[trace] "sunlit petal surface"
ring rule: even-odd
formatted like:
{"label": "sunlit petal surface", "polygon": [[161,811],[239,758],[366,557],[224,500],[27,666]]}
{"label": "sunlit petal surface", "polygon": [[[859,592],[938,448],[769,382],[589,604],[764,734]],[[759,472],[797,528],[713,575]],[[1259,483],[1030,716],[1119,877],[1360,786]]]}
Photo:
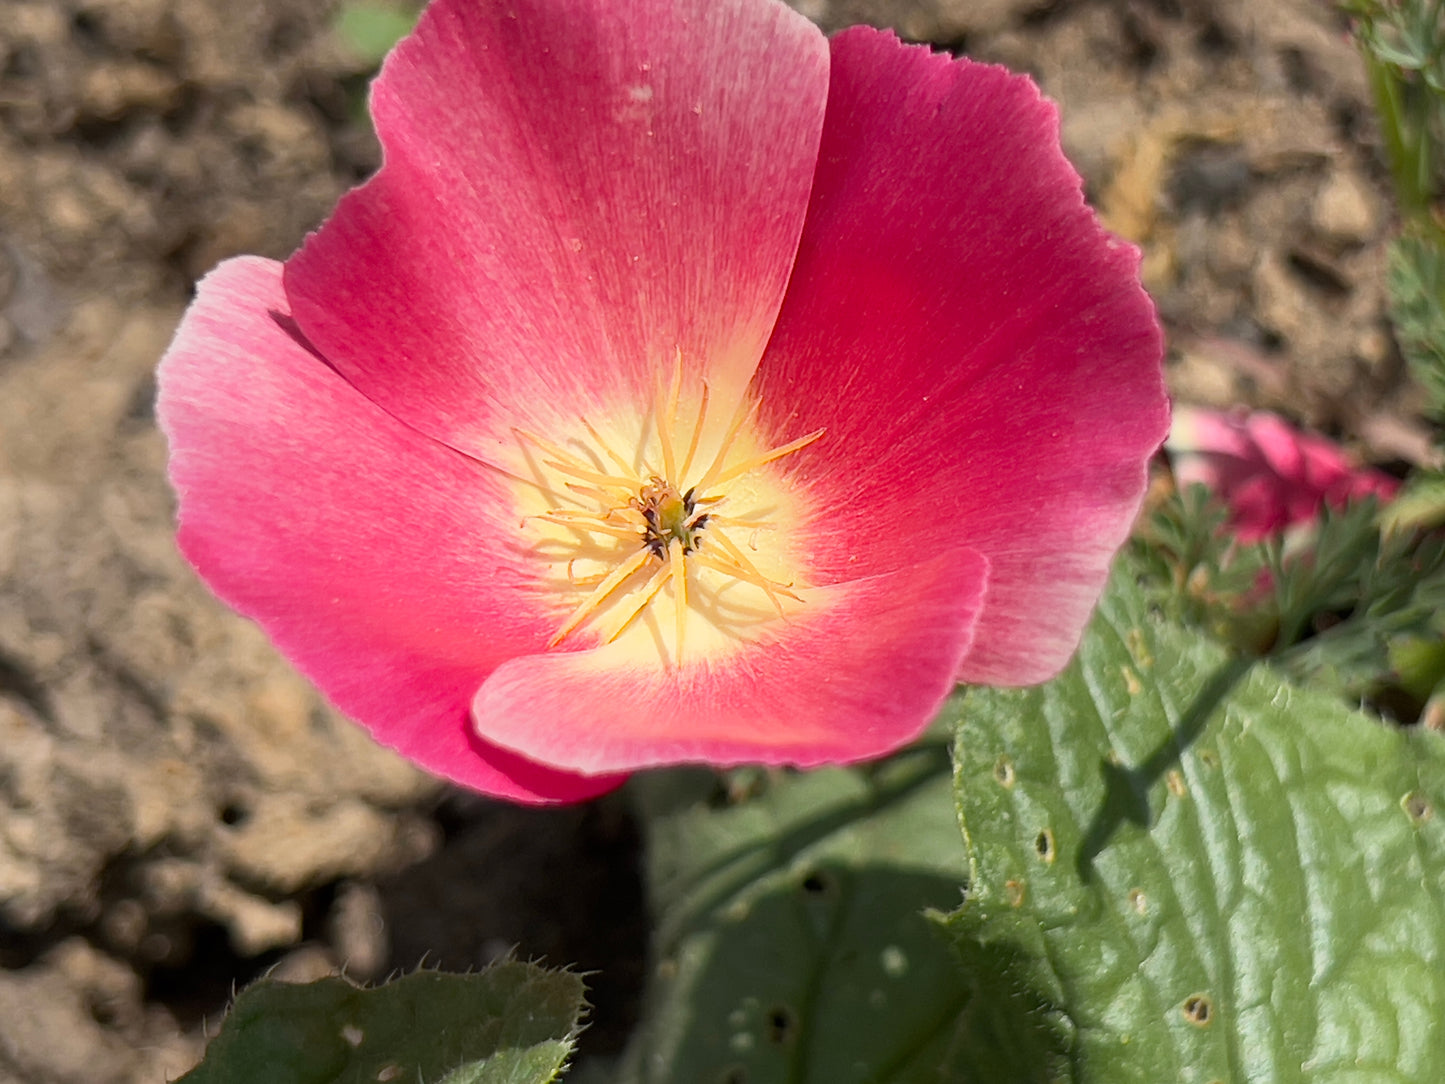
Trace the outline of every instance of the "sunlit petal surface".
{"label": "sunlit petal surface", "polygon": [[787,300],[755,385],[766,404],[764,424],[827,428],[829,438],[793,466],[799,484],[824,491],[847,479],[848,498],[809,530],[814,573],[822,582],[885,571],[961,542],[986,555],[991,567],[989,593],[974,646],[958,674],[965,681],[1020,685],[1049,678],[1067,662],[1143,494],[1146,460],[1166,432],[1168,412],[1159,364],[1161,343],[1151,304],[1137,281],[1138,252],[1106,235],[1083,201],[1080,180],[1059,150],[1057,112],[1024,76],[898,44],[890,35],[860,27],[834,37],[829,106],[810,212]]}
{"label": "sunlit petal surface", "polygon": [[180,548],[224,600],[261,623],[280,648],[347,713],[370,724],[380,739],[438,774],[483,791],[521,800],[576,799],[607,789],[617,780],[573,777],[533,764],[477,740],[463,723],[478,677],[516,653],[540,650],[551,630],[550,620],[525,605],[526,569],[487,542],[510,527],[501,482],[478,464],[406,427],[370,403],[313,354],[287,318],[279,263],[246,257],[224,264],[205,279],[162,366],[159,421],[171,444],[170,477],[181,501]]}
{"label": "sunlit petal surface", "polygon": [[387,61],[372,93],[372,108],[385,156],[379,175],[343,199],[332,217],[287,264],[285,284],[295,318],[308,337],[355,386],[395,415],[461,450],[489,457],[514,425],[548,430],[577,416],[645,404],[657,373],[682,349],[694,379],[710,378],[715,396],[735,403],[759,358],[780,304],[807,204],[827,91],[827,45],[813,26],[781,4],[751,0],[476,0],[434,4]]}
{"label": "sunlit petal surface", "polygon": [[432,771],[489,793],[526,801],[574,800],[606,789],[632,769],[681,762],[815,765],[874,757],[916,737],[958,680],[1027,684],[1055,673],[1071,652],[1142,496],[1146,460],[1167,427],[1157,323],[1137,280],[1137,253],[1101,231],[1059,146],[1056,115],[1028,80],[858,28],[831,40],[776,0],[438,0],[388,61],[372,95],[385,163],[284,266],[252,258],[226,264],[206,280],[161,368],[160,415],[171,444],[183,550],[221,597],[257,621],[340,708]]}
{"label": "sunlit petal surface", "polygon": [[804,766],[860,760],[888,751],[913,738],[953,687],[952,668],[967,653],[987,579],[987,564],[973,551],[954,550],[910,568],[816,591],[807,608],[785,623],[775,622],[704,665],[683,666],[676,674],[656,665],[657,647],[619,642],[590,651],[523,656],[501,666],[481,688],[472,706],[483,732],[540,760],[592,773],[688,761],[786,763]]}

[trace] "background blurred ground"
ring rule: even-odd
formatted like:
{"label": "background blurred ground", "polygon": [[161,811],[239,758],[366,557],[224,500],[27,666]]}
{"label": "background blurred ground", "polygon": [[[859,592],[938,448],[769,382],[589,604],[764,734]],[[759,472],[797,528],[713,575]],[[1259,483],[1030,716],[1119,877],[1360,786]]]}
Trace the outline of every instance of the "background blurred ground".
{"label": "background blurred ground", "polygon": [[[173,550],[163,444],[152,422],[153,370],[198,276],[223,257],[247,251],[283,258],[377,157],[358,107],[367,72],[333,37],[330,0],[0,0],[0,1084],[116,1084],[174,1078],[194,1061],[232,986],[271,966],[301,978],[344,964],[361,979],[427,960],[461,970],[508,950],[602,970],[594,982],[595,1024],[583,1048],[605,1053],[624,1038],[640,979],[646,927],[635,870],[635,833],[616,802],[556,812],[508,809],[439,788],[336,718],[250,627],[211,600]],[[1186,400],[1271,407],[1352,442],[1377,462],[1419,461],[1428,450],[1383,314],[1383,246],[1392,227],[1386,180],[1363,78],[1342,18],[1318,0],[795,0],[827,29],[862,21],[1032,73],[1062,106],[1065,144],[1111,227],[1145,246],[1147,278],[1169,331],[1171,384]]]}

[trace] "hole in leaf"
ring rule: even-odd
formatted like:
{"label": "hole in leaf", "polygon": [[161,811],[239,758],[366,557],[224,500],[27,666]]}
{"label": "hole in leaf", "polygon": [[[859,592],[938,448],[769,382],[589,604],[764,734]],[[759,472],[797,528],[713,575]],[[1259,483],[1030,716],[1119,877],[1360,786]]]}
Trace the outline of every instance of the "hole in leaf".
{"label": "hole in leaf", "polygon": [[776,1045],[783,1045],[791,1042],[796,1032],[796,1019],[792,1011],[785,1006],[776,1006],[769,1010],[766,1016],[766,1034],[768,1041]]}
{"label": "hole in leaf", "polygon": [[996,763],[994,770],[994,775],[999,784],[1006,788],[1011,788],[1014,784],[1016,776],[1013,762],[1006,756],[1001,756]]}
{"label": "hole in leaf", "polygon": [[830,893],[835,886],[834,878],[828,873],[821,871],[812,871],[802,880],[801,885],[804,892],[813,895],[824,895]]}
{"label": "hole in leaf", "polygon": [[1052,864],[1056,857],[1056,850],[1054,836],[1050,828],[1044,828],[1037,836],[1035,842],[1036,850],[1041,860],[1047,864]]}
{"label": "hole in leaf", "polygon": [[1191,1023],[1200,1027],[1207,1026],[1212,1019],[1213,1011],[1211,999],[1205,995],[1197,994],[1187,998],[1182,1007],[1182,1011],[1186,1019]]}
{"label": "hole in leaf", "polygon": [[240,826],[249,818],[250,812],[246,806],[236,802],[228,802],[219,812],[218,816],[222,823],[228,826]]}
{"label": "hole in leaf", "polygon": [[1418,792],[1410,792],[1404,796],[1401,802],[1402,808],[1414,823],[1421,824],[1430,819],[1433,814],[1433,807],[1426,797]]}

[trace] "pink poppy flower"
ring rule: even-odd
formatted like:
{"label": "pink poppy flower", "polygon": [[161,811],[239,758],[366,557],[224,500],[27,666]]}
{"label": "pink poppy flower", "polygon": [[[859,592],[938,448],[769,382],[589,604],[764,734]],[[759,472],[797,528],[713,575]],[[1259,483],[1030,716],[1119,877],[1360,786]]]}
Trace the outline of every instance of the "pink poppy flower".
{"label": "pink poppy flower", "polygon": [[521,801],[574,800],[606,789],[635,768],[681,762],[815,765],[874,757],[916,737],[957,682],[1032,683],[1051,677],[1070,657],[1144,491],[1146,461],[1168,427],[1157,322],[1137,279],[1137,252],[1101,231],[1058,144],[1056,112],[1027,79],[855,27],[830,39],[777,0],[437,0],[387,61],[371,97],[385,162],[286,263],[237,258],[206,277],[160,369],[159,417],[170,442],[181,548],[218,595],[257,622],[339,708],[414,761],[458,783]]}
{"label": "pink poppy flower", "polygon": [[1277,416],[1266,412],[1221,412],[1200,408],[1180,407],[1175,410],[1167,446],[1178,486],[1202,484],[1216,493],[1229,509],[1229,525],[1241,542],[1255,542],[1283,533],[1289,528],[1315,521],[1324,507],[1341,508],[1349,501],[1371,496],[1387,501],[1397,493],[1399,482],[1382,472],[1357,466],[1338,445],[1321,436],[1296,430]]}

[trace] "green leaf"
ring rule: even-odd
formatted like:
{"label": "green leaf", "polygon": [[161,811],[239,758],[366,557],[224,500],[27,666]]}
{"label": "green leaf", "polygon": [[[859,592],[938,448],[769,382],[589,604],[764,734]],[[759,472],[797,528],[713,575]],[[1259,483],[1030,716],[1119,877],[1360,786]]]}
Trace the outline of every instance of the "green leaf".
{"label": "green leaf", "polygon": [[866,769],[734,775],[734,803],[717,795],[711,778],[670,774],[636,779],[633,790],[648,813],[648,870],[657,930],[645,1021],[628,1051],[620,1081],[650,1084],[842,1084],[955,1080],[947,1068],[967,990],[954,955],[922,912],[925,907],[953,908],[959,903],[966,865],[952,805],[948,745],[936,741]]}
{"label": "green leaf", "polygon": [[583,1003],[583,982],[577,975],[508,960],[471,975],[421,971],[372,989],[362,989],[339,977],[302,985],[263,980],[243,991],[209,1046],[203,1063],[182,1078],[180,1084],[366,1084],[389,1081],[419,1084],[546,1084],[556,1078],[571,1051]]}
{"label": "green leaf", "polygon": [[991,953],[1007,962],[997,986],[1024,992],[1014,1014],[1043,1025],[1064,1055],[1053,1064],[1058,1080],[1109,1082],[1419,1082],[1445,1076],[1445,833],[1445,740],[1438,734],[1392,728],[1325,695],[1291,686],[1264,664],[1239,661],[1205,636],[1162,621],[1122,563],[1073,664],[1052,684],[1026,691],[975,690],[965,698],[956,744],[956,795],[974,874],[967,902],[946,921],[965,955]]}
{"label": "green leaf", "polygon": [[1434,471],[1420,471],[1411,476],[1395,499],[1381,511],[1381,522],[1385,529],[1395,531],[1418,529],[1433,529],[1445,524],[1445,473]]}
{"label": "green leaf", "polygon": [[1445,416],[1445,241],[1436,229],[1421,228],[1400,238],[1390,248],[1388,277],[1391,315],[1397,341],[1415,377],[1427,391],[1432,410],[1437,417]]}
{"label": "green leaf", "polygon": [[1391,658],[1401,686],[1406,692],[1423,702],[1438,690],[1445,688],[1445,642],[1438,638],[1405,639],[1395,645],[1391,653]]}
{"label": "green leaf", "polygon": [[341,7],[335,20],[334,29],[340,40],[358,60],[370,67],[377,66],[397,42],[414,28],[418,18],[417,12],[391,4],[369,0],[353,0]]}

